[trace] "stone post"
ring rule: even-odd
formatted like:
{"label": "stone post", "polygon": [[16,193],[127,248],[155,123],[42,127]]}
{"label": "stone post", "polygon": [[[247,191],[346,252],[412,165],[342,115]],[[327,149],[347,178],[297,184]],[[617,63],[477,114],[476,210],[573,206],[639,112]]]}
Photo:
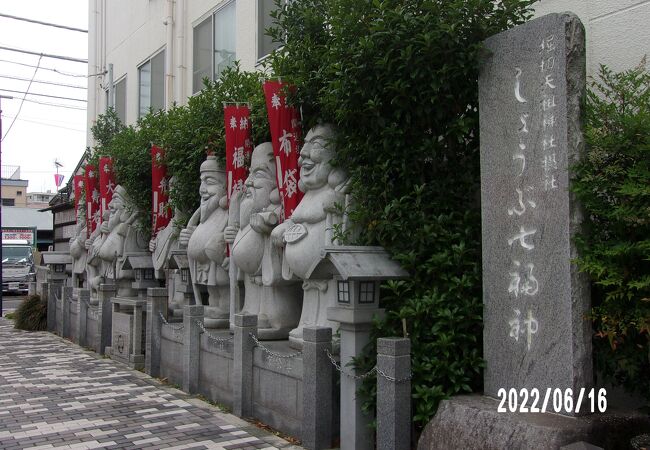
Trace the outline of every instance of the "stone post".
{"label": "stone post", "polygon": [[36,295],[37,293],[37,284],[34,280],[34,282],[29,282],[28,287],[28,294],[29,296]]}
{"label": "stone post", "polygon": [[57,321],[56,312],[57,296],[56,291],[57,285],[53,283],[43,283],[42,286],[43,291],[46,295],[48,308],[47,309],[47,330],[51,332],[57,332]]}
{"label": "stone post", "polygon": [[[341,450],[370,450],[374,449],[373,432],[370,426],[372,418],[361,409],[362,400],[356,395],[363,381],[342,374],[340,381],[340,410],[341,424],[340,428],[341,438]],[[371,323],[349,323],[341,322],[340,327],[341,342],[340,353],[340,365],[347,372],[355,373],[354,368],[350,365],[355,358],[362,354],[362,350],[370,340]]]}
{"label": "stone post", "polygon": [[201,305],[185,305],[183,317],[184,346],[183,365],[183,391],[190,393],[194,393],[198,391],[199,379],[200,350],[200,338],[201,330],[197,322],[204,322],[204,307]]}
{"label": "stone post", "polygon": [[[332,410],[333,368],[325,352],[326,348],[331,352],[332,329],[328,327],[322,327],[312,326],[303,328],[303,413],[301,438],[304,448],[317,450],[331,447],[332,435]],[[349,419],[341,416],[341,422]]]}
{"label": "stone post", "polygon": [[[411,446],[410,432],[411,428],[411,384],[409,379],[411,371],[410,346],[410,340],[403,338],[379,338],[377,344],[377,450],[409,450]],[[382,375],[389,377],[394,381],[388,379]]]}
{"label": "stone post", "polygon": [[160,376],[160,354],[162,322],[160,314],[165,312],[168,297],[167,288],[147,288],[147,310],[145,368],[145,372],[154,377]]}
{"label": "stone post", "polygon": [[43,282],[41,283],[40,284],[40,291],[39,293],[38,288],[39,284],[37,282],[37,294],[40,295],[41,295],[42,299],[47,300],[48,296],[48,284],[47,282]]}
{"label": "stone post", "polygon": [[233,350],[233,410],[234,414],[240,417],[250,417],[252,413],[253,362],[253,352],[255,345],[250,336],[251,333],[257,335],[257,326],[258,320],[256,315],[240,314],[235,314]]}
{"label": "stone post", "polygon": [[86,336],[87,332],[87,312],[88,306],[90,299],[90,289],[78,289],[78,298],[77,305],[78,309],[77,322],[77,344],[82,347],[87,346],[87,340]]}
{"label": "stone post", "polygon": [[98,291],[99,309],[99,347],[96,352],[103,355],[106,347],[111,345],[112,335],[112,309],[111,298],[115,296],[116,292],[116,285],[101,283]]}
{"label": "stone post", "polygon": [[72,298],[72,287],[68,286],[64,286],[62,289],[63,292],[62,297],[62,325],[61,336],[65,338],[73,338],[70,334],[70,306]]}

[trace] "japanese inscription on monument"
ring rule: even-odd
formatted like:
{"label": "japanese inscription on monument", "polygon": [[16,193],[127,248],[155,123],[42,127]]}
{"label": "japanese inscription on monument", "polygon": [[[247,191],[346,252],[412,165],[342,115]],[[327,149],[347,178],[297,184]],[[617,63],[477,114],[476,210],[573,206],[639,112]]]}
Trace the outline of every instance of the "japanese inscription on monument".
{"label": "japanese inscription on monument", "polygon": [[570,192],[570,165],[576,161],[583,146],[581,131],[580,104],[585,85],[584,31],[578,19],[570,14],[551,14],[485,40],[487,55],[482,64],[479,83],[481,154],[484,325],[484,344],[487,366],[485,374],[485,393],[495,397],[499,388],[581,388],[591,384],[591,364],[590,325],[585,316],[589,307],[588,285],[571,260],[576,256],[572,237],[580,223],[580,210]]}

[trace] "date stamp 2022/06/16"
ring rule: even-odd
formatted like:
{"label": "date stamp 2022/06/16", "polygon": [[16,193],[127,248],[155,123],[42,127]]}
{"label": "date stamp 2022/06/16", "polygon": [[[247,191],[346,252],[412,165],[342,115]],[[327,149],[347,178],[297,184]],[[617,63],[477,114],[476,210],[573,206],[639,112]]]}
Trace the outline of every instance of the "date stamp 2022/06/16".
{"label": "date stamp 2022/06/16", "polygon": [[607,406],[606,389],[582,388],[575,394],[572,389],[548,388],[542,392],[537,388],[529,389],[523,388],[518,390],[514,388],[508,390],[501,388],[497,393],[500,402],[496,412],[544,413],[559,413],[578,414],[582,411],[584,413],[606,412]]}

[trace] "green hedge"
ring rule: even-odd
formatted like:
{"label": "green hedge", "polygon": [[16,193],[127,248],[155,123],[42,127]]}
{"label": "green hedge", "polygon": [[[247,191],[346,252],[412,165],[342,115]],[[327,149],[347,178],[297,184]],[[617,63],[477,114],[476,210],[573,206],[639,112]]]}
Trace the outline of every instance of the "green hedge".
{"label": "green hedge", "polygon": [[595,368],[609,381],[616,385],[621,385],[631,393],[639,394],[650,404],[650,73],[645,68],[645,59],[639,67],[620,73],[614,73],[606,67],[601,67],[599,80],[592,82],[587,104],[586,131],[587,155],[583,162],[575,167],[576,175],[574,190],[586,209],[585,229],[578,241],[581,256],[576,263],[592,278],[592,316],[595,334],[594,341]]}
{"label": "green hedge", "polygon": [[[381,244],[412,275],[409,280],[384,286],[381,305],[387,309],[387,319],[375,325],[374,336],[402,335],[402,319],[412,340],[414,421],[421,428],[432,416],[443,397],[482,389],[482,326],[478,93],[478,69],[483,39],[524,21],[530,14],[530,1],[457,0],[305,0],[288,3],[275,14],[278,25],[271,33],[276,40],[286,39],[286,44],[267,61],[274,71],[298,86],[297,101],[303,108],[306,129],[320,120],[337,123],[340,131],[338,163],[348,169],[352,177],[355,208],[349,212],[362,231],[360,243]],[[374,363],[373,348],[357,363],[360,370],[368,370]],[[366,407],[373,408],[373,380],[365,384]]]}

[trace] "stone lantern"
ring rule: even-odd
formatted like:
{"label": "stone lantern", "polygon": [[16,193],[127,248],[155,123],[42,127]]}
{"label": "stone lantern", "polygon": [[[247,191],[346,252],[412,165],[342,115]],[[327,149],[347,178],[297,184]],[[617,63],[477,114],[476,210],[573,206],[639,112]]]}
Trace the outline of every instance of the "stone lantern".
{"label": "stone lantern", "polygon": [[126,253],[122,266],[122,270],[133,270],[135,280],[132,284],[132,287],[138,291],[138,298],[145,298],[148,287],[158,287],[159,284],[155,277],[153,262],[150,253],[144,252],[139,252],[137,253]]}
{"label": "stone lantern", "polygon": [[42,265],[48,266],[49,272],[49,282],[63,284],[67,278],[67,266],[72,263],[72,258],[68,252],[44,252],[42,255]]}
{"label": "stone lantern", "polygon": [[[340,324],[340,365],[346,373],[355,371],[349,366],[353,358],[360,356],[365,345],[369,342],[371,325],[373,317],[383,315],[383,309],[379,309],[379,289],[381,281],[406,278],[409,274],[389,257],[388,253],[381,247],[359,246],[333,246],[322,248],[320,256],[307,273],[307,279],[335,279],[337,287],[336,306],[328,307],[327,318]],[[373,433],[369,425],[372,419],[362,412],[361,402],[356,393],[361,382],[342,373],[340,381],[341,390],[340,417],[350,419],[341,421],[341,450],[360,450],[373,448]]]}
{"label": "stone lantern", "polygon": [[173,317],[183,317],[183,305],[190,305],[194,303],[194,292],[189,267],[189,263],[186,250],[172,250],[169,255],[168,264],[169,269],[178,272],[173,276],[169,276],[168,284],[171,280],[169,309]]}

